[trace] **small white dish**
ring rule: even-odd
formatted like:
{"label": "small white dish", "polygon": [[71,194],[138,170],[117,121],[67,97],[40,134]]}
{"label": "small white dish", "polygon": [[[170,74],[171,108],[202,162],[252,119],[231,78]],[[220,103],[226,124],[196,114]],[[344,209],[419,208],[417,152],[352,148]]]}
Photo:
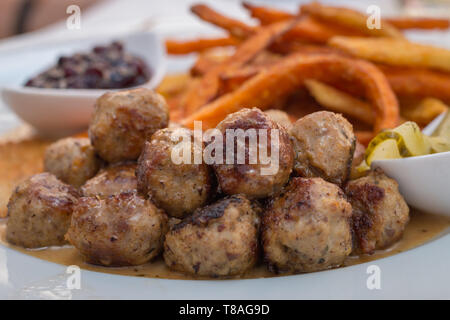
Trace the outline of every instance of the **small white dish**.
{"label": "small white dish", "polygon": [[123,36],[94,37],[44,44],[17,50],[12,53],[7,53],[0,55],[0,68],[2,72],[0,76],[1,93],[4,102],[22,119],[33,126],[41,136],[55,138],[69,135],[85,129],[89,123],[95,101],[101,95],[110,90],[88,89],[46,89],[27,87],[23,85],[27,80],[54,64],[60,55],[71,55],[77,52],[88,52],[95,46],[108,44],[113,40],[123,41],[126,51],[142,58],[150,68],[152,73],[151,79],[140,87],[154,89],[164,77],[166,69],[166,60],[164,47],[158,36],[151,32],[139,32]]}
{"label": "small white dish", "polygon": [[[396,180],[399,184],[399,188],[401,193],[409,205],[426,212],[436,214],[450,216],[450,152],[444,152],[435,154],[399,159],[379,160],[373,161],[372,167],[379,167],[389,176]],[[426,134],[431,134],[443,118],[444,115],[440,115],[422,131]]]}

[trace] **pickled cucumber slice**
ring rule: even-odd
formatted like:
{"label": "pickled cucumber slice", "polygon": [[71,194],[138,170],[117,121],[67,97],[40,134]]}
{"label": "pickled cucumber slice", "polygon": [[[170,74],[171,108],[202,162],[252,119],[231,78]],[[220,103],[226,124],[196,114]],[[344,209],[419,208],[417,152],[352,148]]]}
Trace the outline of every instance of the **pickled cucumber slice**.
{"label": "pickled cucumber slice", "polygon": [[390,139],[396,141],[397,145],[397,149],[401,157],[408,157],[422,155],[430,153],[431,149],[430,141],[425,138],[417,124],[413,122],[405,122],[404,124],[394,129],[381,132],[370,142],[366,152],[366,161],[369,159],[371,155],[380,143]]}
{"label": "pickled cucumber slice", "polygon": [[[448,112],[443,120],[431,137],[424,135],[417,124],[413,122],[406,122],[395,129],[383,131],[376,136],[369,144],[365,154],[365,161],[369,167],[373,160],[386,159],[391,159],[424,155],[432,153],[446,152],[450,150],[450,116]],[[361,166],[361,171],[365,168]]]}
{"label": "pickled cucumber slice", "polygon": [[390,159],[394,159],[403,158],[399,151],[398,145],[398,141],[395,139],[386,139],[376,145],[366,158],[366,162],[369,167],[374,160]]}
{"label": "pickled cucumber slice", "polygon": [[422,133],[418,125],[414,122],[405,122],[405,123],[394,129],[392,131],[400,135],[402,139],[397,139],[399,151],[402,156],[407,157],[423,155],[430,153],[431,149],[431,146],[429,142]]}
{"label": "pickled cucumber slice", "polygon": [[447,139],[448,140],[450,140],[450,112],[447,111],[446,114],[441,122],[432,135],[434,137],[443,137]]}
{"label": "pickled cucumber slice", "polygon": [[427,137],[431,146],[431,149],[432,153],[437,153],[450,151],[450,140],[445,137],[441,136],[435,136],[437,137],[432,136],[434,137]]}

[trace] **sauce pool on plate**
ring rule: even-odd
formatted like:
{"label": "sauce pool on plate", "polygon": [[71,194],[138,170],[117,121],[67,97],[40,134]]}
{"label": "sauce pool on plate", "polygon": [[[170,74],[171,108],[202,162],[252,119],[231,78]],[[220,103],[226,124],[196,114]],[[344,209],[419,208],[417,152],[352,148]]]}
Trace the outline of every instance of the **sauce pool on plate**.
{"label": "sauce pool on plate", "polygon": [[[188,276],[171,270],[167,267],[161,257],[150,263],[138,266],[115,268],[110,268],[92,265],[85,263],[75,248],[70,246],[47,248],[32,250],[25,249],[13,246],[7,243],[5,239],[6,220],[0,221],[0,244],[40,259],[63,265],[77,265],[86,270],[122,275],[155,278],[178,279],[206,279],[204,278]],[[404,233],[403,238],[391,247],[384,250],[378,251],[371,255],[351,256],[346,259],[344,266],[349,266],[363,263],[383,258],[418,247],[446,233],[450,227],[450,218],[442,216],[421,213],[413,210],[411,213],[411,219]],[[246,274],[236,278],[243,279],[251,279],[277,276],[268,271],[265,265],[261,263]]]}

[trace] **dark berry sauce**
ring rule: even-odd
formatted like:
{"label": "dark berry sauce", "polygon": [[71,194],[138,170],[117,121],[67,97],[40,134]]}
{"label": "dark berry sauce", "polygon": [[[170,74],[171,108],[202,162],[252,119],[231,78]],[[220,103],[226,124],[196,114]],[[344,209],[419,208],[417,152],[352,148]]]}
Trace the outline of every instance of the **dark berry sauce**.
{"label": "dark berry sauce", "polygon": [[125,52],[122,42],[113,42],[107,46],[95,46],[90,53],[77,53],[69,57],[65,56],[60,57],[56,65],[32,78],[26,82],[25,86],[43,88],[80,89],[117,89],[133,87],[146,83],[151,78],[151,71],[142,59]]}

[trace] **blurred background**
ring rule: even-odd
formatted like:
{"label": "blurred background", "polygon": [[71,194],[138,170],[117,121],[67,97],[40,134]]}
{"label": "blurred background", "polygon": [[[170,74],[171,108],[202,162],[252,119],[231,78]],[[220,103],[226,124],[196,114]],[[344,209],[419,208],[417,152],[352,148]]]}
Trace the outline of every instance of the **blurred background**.
{"label": "blurred background", "polygon": [[[241,0],[166,0],[162,1],[152,0],[0,0],[0,53],[13,51],[18,48],[57,39],[76,38],[94,34],[121,34],[138,30],[154,30],[163,37],[169,36],[173,38],[193,38],[200,35],[219,33],[220,30],[197,19],[189,13],[189,6],[194,3],[201,2],[212,5],[216,9],[243,20],[251,20],[241,6]],[[353,7],[365,12],[369,5],[378,5],[381,9],[382,16],[402,15],[407,16],[433,16],[450,17],[450,0],[324,0],[320,2]],[[442,34],[439,30],[425,33],[414,32],[410,35],[412,39],[425,42],[439,38],[444,46],[450,47],[450,40],[449,33]],[[0,131],[4,132],[16,126],[20,121],[5,106],[0,103]],[[251,0],[248,2],[294,10],[302,3],[310,1],[294,0]],[[67,25],[67,20],[72,14],[66,11],[71,4],[79,7],[81,11],[81,20],[80,28],[70,29]],[[170,64],[171,68],[177,69],[176,59]]]}
{"label": "blurred background", "polygon": [[[21,34],[38,30],[67,18],[66,8],[71,5],[78,5],[86,15],[88,27],[93,25],[116,24],[121,25],[132,20],[138,20],[158,16],[177,16],[182,15],[188,5],[195,1],[187,0],[167,0],[163,2],[152,0],[1,0],[0,5],[0,38],[12,37]],[[399,13],[405,15],[440,16],[448,16],[450,12],[450,0],[377,0],[367,1],[361,0],[323,1],[328,2],[347,4],[363,8],[370,4],[378,4],[386,11]],[[297,0],[256,0],[255,3],[275,3],[281,6],[291,6],[305,1]],[[212,2],[216,5],[221,2],[226,3],[241,2],[233,0],[202,1],[205,2]]]}

